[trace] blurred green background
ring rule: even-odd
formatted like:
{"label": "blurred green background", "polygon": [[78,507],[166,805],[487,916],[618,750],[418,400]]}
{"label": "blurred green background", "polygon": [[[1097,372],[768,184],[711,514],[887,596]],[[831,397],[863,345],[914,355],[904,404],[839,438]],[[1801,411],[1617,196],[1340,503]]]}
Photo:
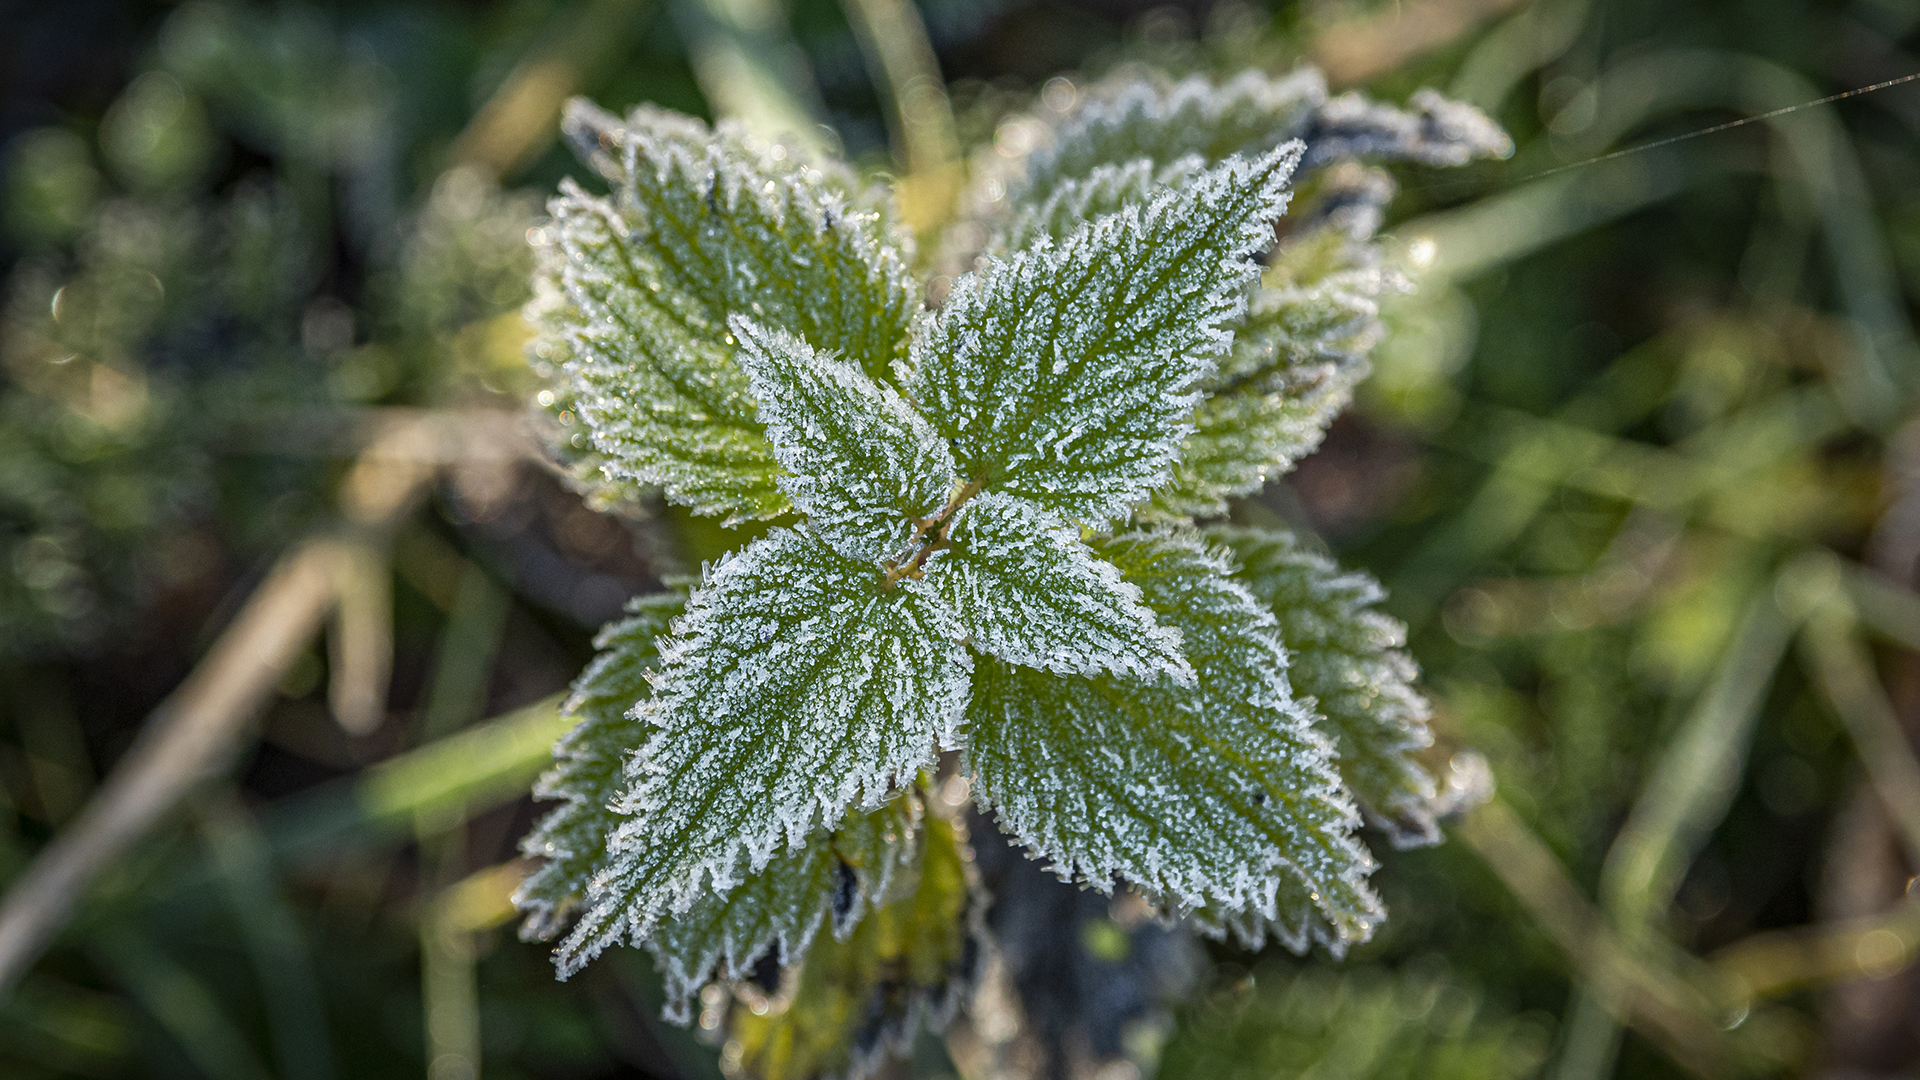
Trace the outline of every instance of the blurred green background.
{"label": "blurred green background", "polygon": [[[0,9],[0,881],[14,882],[75,821],[152,714],[281,570],[324,567],[251,726],[235,724],[216,769],[59,911],[65,927],[0,1000],[0,1076],[37,1077],[707,1077],[720,1075],[712,1038],[659,1022],[659,979],[633,949],[556,984],[543,947],[517,942],[506,906],[559,693],[624,600],[730,545],[712,526],[659,505],[602,514],[514,441],[533,381],[522,358],[527,230],[570,161],[551,124],[561,98],[803,118],[863,168],[946,184],[890,106],[884,17],[915,14],[944,76],[961,145],[990,147],[1005,116],[1132,60],[1179,73],[1320,64],[1335,84],[1394,102],[1427,85],[1484,108],[1515,135],[1515,157],[1446,173],[1405,167],[1389,231],[1420,287],[1393,306],[1374,376],[1321,451],[1235,514],[1294,523],[1385,583],[1436,702],[1441,742],[1485,755],[1499,795],[1435,849],[1383,856],[1388,929],[1347,961],[1209,950],[1207,965],[1099,1078],[1163,1077],[1910,1076],[1920,1072],[1920,769],[1920,599],[1920,350],[1920,82],[1565,171],[1560,166],[1920,71],[1920,5],[1908,0],[1324,0],[1156,5],[1115,0],[374,0],[339,4],[17,0]],[[955,1064],[928,1038],[894,1076],[951,1076]],[[1130,947],[1095,921],[1084,945],[1097,955]]]}

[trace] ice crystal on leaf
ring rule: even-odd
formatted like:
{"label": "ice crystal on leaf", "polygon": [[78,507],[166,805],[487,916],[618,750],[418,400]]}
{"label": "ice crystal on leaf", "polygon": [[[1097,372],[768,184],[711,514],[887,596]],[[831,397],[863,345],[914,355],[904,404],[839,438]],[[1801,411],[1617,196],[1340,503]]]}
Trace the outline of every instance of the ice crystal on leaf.
{"label": "ice crystal on leaf", "polygon": [[1179,911],[1208,908],[1269,918],[1291,915],[1281,904],[1300,895],[1348,940],[1363,940],[1381,916],[1379,903],[1363,881],[1373,862],[1353,834],[1358,818],[1334,771],[1330,747],[1287,685],[1287,659],[1272,614],[1229,577],[1229,562],[1189,536],[1144,535],[1110,540],[1106,551],[1157,614],[1181,631],[1197,683],[1190,691],[1172,682],[1050,676],[988,660],[978,665],[969,712],[967,757],[983,801],[993,808],[1002,826],[1061,873],[1106,891],[1118,877]]}
{"label": "ice crystal on leaf", "polygon": [[1091,89],[1086,105],[1062,122],[1047,146],[1032,156],[1009,195],[1016,204],[1041,205],[1064,183],[1093,175],[1102,166],[1143,161],[1162,168],[1195,154],[1210,163],[1238,154],[1253,156],[1296,138],[1305,144],[1303,165],[1309,169],[1342,158],[1408,160],[1430,165],[1460,165],[1479,157],[1503,157],[1513,149],[1510,138],[1480,111],[1425,89],[1413,95],[1411,112],[1370,101],[1358,94],[1330,96],[1324,77],[1314,69],[1302,69],[1281,78],[1250,70],[1218,86],[1198,75],[1172,84],[1134,77]]}
{"label": "ice crystal on leaf", "polygon": [[[600,196],[568,184],[536,233],[535,358],[555,375],[552,426],[599,499],[653,488],[703,514],[783,520],[766,535],[707,566],[690,593],[645,601],[607,631],[569,706],[580,719],[538,792],[560,802],[525,844],[546,861],[517,894],[530,936],[553,937],[579,911],[556,956],[563,975],[617,941],[651,949],[667,976],[669,1015],[686,1020],[692,998],[717,979],[732,987],[730,1059],[753,1077],[860,1075],[918,1021],[950,1012],[975,956],[980,900],[948,784],[966,782],[999,829],[1061,876],[1106,892],[1128,885],[1202,933],[1342,952],[1383,918],[1356,831],[1363,813],[1401,845],[1433,840],[1432,782],[1413,756],[1429,739],[1399,627],[1375,611],[1381,590],[1280,534],[1197,527],[1310,452],[1365,372],[1385,296],[1408,287],[1373,239],[1394,184],[1366,159],[1452,164],[1505,150],[1504,136],[1477,112],[1423,92],[1407,111],[1329,92],[1317,73],[1099,87],[979,202],[985,254],[926,312],[885,192],[846,169],[647,106],[622,119],[579,102],[568,107],[566,135],[611,190]],[[784,968],[777,989],[761,978],[770,957]]]}
{"label": "ice crystal on leaf", "polygon": [[951,533],[952,549],[935,553],[925,587],[953,612],[977,649],[1007,662],[1064,674],[1090,675],[1109,672],[1140,679],[1166,674],[1187,685],[1193,673],[1181,653],[1179,631],[1158,624],[1152,612],[1142,604],[1139,590],[1049,513],[1025,500],[995,492],[973,500],[959,511]]}
{"label": "ice crystal on leaf", "polygon": [[1195,386],[1232,342],[1227,325],[1244,311],[1246,287],[1259,272],[1251,257],[1271,245],[1273,224],[1286,207],[1288,178],[1300,151],[1292,146],[1254,160],[1232,159],[1188,185],[1087,223],[1055,246],[1037,245],[955,282],[946,304],[915,336],[909,392],[952,445],[962,473],[1033,501],[1069,521],[1105,524],[1165,479],[1198,396]]}
{"label": "ice crystal on leaf", "polygon": [[607,840],[617,821],[606,809],[624,790],[624,762],[646,738],[647,728],[629,715],[635,704],[649,696],[648,675],[659,664],[655,641],[667,632],[672,619],[684,610],[684,596],[676,592],[637,600],[628,618],[607,626],[594,641],[600,653],[577,680],[564,710],[580,722],[554,749],[555,765],[536,783],[535,797],[560,802],[520,844],[525,854],[545,860],[541,867],[524,880],[513,901],[526,916],[522,935],[530,939],[549,939],[562,928],[567,911],[583,898],[596,871],[607,861]]}
{"label": "ice crystal on leaf", "polygon": [[931,765],[937,745],[950,746],[966,697],[971,658],[955,641],[947,613],[913,589],[882,590],[871,565],[846,559],[805,528],[778,530],[711,567],[675,628],[641,716],[656,727],[629,767],[630,788],[617,807],[629,816],[610,839],[611,864],[594,880],[586,913],[561,947],[562,970],[572,970],[621,936],[643,939],[664,914],[685,912],[699,897],[738,885],[743,852],[749,869],[758,870],[781,848],[800,844],[817,824],[832,829],[851,806],[876,807]]}
{"label": "ice crystal on leaf", "polygon": [[806,342],[736,314],[730,324],[743,346],[740,356],[760,405],[759,413],[781,468],[780,485],[831,545],[848,558],[876,562],[907,547],[915,523],[941,508],[955,482],[955,465],[949,447],[894,389],[877,383],[857,367],[833,357],[820,355]]}
{"label": "ice crystal on leaf", "polygon": [[907,271],[907,246],[882,213],[849,203],[844,181],[723,128],[710,132],[695,121],[644,106],[623,122],[578,103],[569,112],[569,128],[592,133],[596,160],[614,190],[596,197],[568,181],[550,208],[553,224],[535,232],[543,299],[536,312],[542,338],[535,351],[564,371],[575,389],[574,402],[609,475],[659,487],[700,512],[738,518],[775,516],[788,507],[726,322],[736,312],[779,326],[874,373],[884,373],[903,347],[917,292]]}
{"label": "ice crystal on leaf", "polygon": [[773,1001],[743,987],[729,1023],[744,1074],[769,1080],[803,1080],[870,1075],[886,1053],[906,1050],[924,1021],[936,1029],[944,1025],[970,986],[979,953],[976,937],[978,898],[969,880],[964,834],[950,820],[929,816],[917,861],[901,875],[909,880],[889,901],[874,908],[852,933],[817,942],[804,964],[787,976]]}
{"label": "ice crystal on leaf", "polygon": [[850,814],[836,830],[818,829],[805,845],[781,852],[757,872],[741,867],[738,888],[699,899],[687,912],[666,918],[645,942],[666,976],[667,1015],[685,1023],[693,996],[721,970],[738,978],[752,972],[757,962],[776,946],[783,966],[807,953],[817,932],[828,922],[835,938],[846,939],[870,908],[883,903],[902,868],[917,867],[920,856],[920,802],[909,794],[870,812]]}
{"label": "ice crystal on leaf", "polygon": [[1304,549],[1291,534],[1238,529],[1209,530],[1208,538],[1231,549],[1241,565],[1234,577],[1276,616],[1282,640],[1292,657],[1290,675],[1296,693],[1313,699],[1316,723],[1335,744],[1341,777],[1371,818],[1401,847],[1438,842],[1433,812],[1435,782],[1413,755],[1433,742],[1425,723],[1431,709],[1413,685],[1418,671],[1404,651],[1405,627],[1373,609],[1386,595],[1378,583],[1365,574],[1341,571],[1329,558]]}

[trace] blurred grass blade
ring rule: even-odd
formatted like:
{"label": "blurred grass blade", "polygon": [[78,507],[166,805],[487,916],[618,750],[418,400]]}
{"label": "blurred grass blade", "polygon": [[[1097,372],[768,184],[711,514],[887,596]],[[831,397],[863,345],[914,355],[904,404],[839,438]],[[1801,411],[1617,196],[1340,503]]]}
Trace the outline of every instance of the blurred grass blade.
{"label": "blurred grass blade", "polygon": [[1465,281],[1520,260],[1554,244],[1663,202],[1711,173],[1700,156],[1685,150],[1662,150],[1539,180],[1474,201],[1464,207],[1415,218],[1395,228],[1395,234],[1411,238],[1426,237],[1435,243],[1436,259],[1427,279],[1434,284]]}
{"label": "blurred grass blade", "polygon": [[186,968],[168,956],[128,922],[123,920],[101,927],[95,934],[90,956],[119,980],[134,998],[181,1047],[198,1071],[210,1080],[270,1080],[270,1075],[251,1045],[208,987]]}
{"label": "blurred grass blade", "polygon": [[309,949],[298,920],[287,904],[264,838],[248,811],[228,792],[206,800],[202,808],[201,831],[239,925],[242,941],[251,957],[264,1001],[278,1075],[283,1080],[329,1080],[334,1074],[325,1012]]}
{"label": "blurred grass blade", "polygon": [[0,908],[0,995],[17,980],[79,904],[95,877],[149,831],[194,785],[223,768],[237,750],[240,736],[301,650],[312,639],[333,599],[338,550],[331,541],[313,540],[285,556],[187,679],[156,709],[142,733],[80,815],[10,885]]}
{"label": "blurred grass blade", "polygon": [[1657,931],[1654,923],[1669,906],[1689,866],[1736,796],[1757,719],[1789,640],[1790,627],[1768,587],[1754,594],[1712,680],[1649,772],[1634,805],[1609,852],[1602,875],[1602,901],[1617,930],[1631,942]]}
{"label": "blurred grass blade", "polygon": [[1820,925],[1758,933],[1724,948],[1712,956],[1713,966],[1744,986],[1755,998],[1774,996],[1810,987],[1888,977],[1920,959],[1920,891],[1910,890],[1909,896],[1885,914]]}
{"label": "blurred grass blade", "polygon": [[856,33],[873,82],[885,87],[891,107],[886,116],[896,159],[907,171],[897,190],[904,220],[920,235],[928,235],[948,216],[963,179],[956,123],[939,65],[918,10],[910,0],[841,0]]}
{"label": "blurred grass blade", "polygon": [[521,796],[527,793],[534,778],[551,763],[552,744],[573,727],[575,720],[558,712],[565,695],[557,694],[516,711],[369,767],[357,777],[336,781],[285,802],[269,816],[268,831],[276,850],[292,857],[343,842],[363,843],[381,835],[399,835],[411,827],[416,813],[466,809],[471,813]]}
{"label": "blurred grass blade", "polygon": [[517,64],[460,133],[449,156],[454,165],[482,168],[496,178],[509,177],[521,170],[558,138],[558,121],[564,102],[580,90],[586,78],[604,68],[631,44],[637,15],[648,6],[649,0],[596,0],[581,11],[566,9],[560,17],[566,25],[549,45]]}
{"label": "blurred grass blade", "polygon": [[1910,650],[1920,652],[1920,596],[1877,571],[1865,567],[1849,566],[1842,581],[1849,601],[1862,624]]}
{"label": "blurred grass blade", "polygon": [[419,723],[419,739],[424,744],[446,736],[476,720],[484,707],[488,681],[512,599],[477,565],[464,559],[457,592],[439,643],[428,693]]}
{"label": "blurred grass blade", "polygon": [[[1639,795],[1607,855],[1600,882],[1602,905],[1629,948],[1661,932],[1655,923],[1669,907],[1687,869],[1733,802],[1762,705],[1789,640],[1789,626],[1767,587],[1753,596],[1712,680],[1649,771]],[[1597,994],[1584,989],[1576,997],[1564,1044],[1553,1074],[1555,1080],[1596,1080],[1612,1073],[1620,1039],[1619,1026]]]}
{"label": "blurred grass blade", "polygon": [[125,1076],[129,1048],[128,1009],[123,999],[32,972],[0,1005],[0,1064],[23,1059],[58,1073],[89,1077]]}
{"label": "blurred grass blade", "polygon": [[[1920,353],[1855,148],[1831,107],[1822,106],[1766,119],[1801,182],[1781,186],[1789,194],[1804,192],[1820,222],[1835,280],[1834,294],[1852,322],[1855,354],[1834,380],[1850,414],[1865,427],[1882,432],[1906,418],[1906,406],[1920,371]],[[1730,106],[1751,117],[1822,97],[1821,89],[1794,72],[1756,56],[1705,49],[1675,48],[1635,53],[1606,71],[1593,90],[1601,110],[1581,148],[1590,152],[1611,144],[1649,118],[1689,107]]]}
{"label": "blurred grass blade", "polygon": [[[463,875],[466,856],[466,822],[470,811],[464,803],[423,806],[414,814],[414,830],[419,852],[422,903],[417,914],[425,1036],[429,1080],[471,1080],[479,1074],[481,1063],[479,1003],[473,934],[450,922],[434,898]],[[441,636],[420,728],[423,741],[442,738],[472,723],[484,706],[488,683],[511,606],[510,597],[476,564],[465,561],[450,614]]]}
{"label": "blurred grass blade", "polygon": [[1827,701],[1845,725],[1873,788],[1893,819],[1908,852],[1909,862],[1920,865],[1920,764],[1895,709],[1882,686],[1866,646],[1857,638],[1849,612],[1829,608],[1810,620],[1804,635],[1811,672]]}
{"label": "blurred grass blade", "polygon": [[1540,929],[1568,957],[1580,982],[1619,1020],[1646,1034],[1679,1065],[1700,1076],[1720,1075],[1731,1052],[1713,1016],[1716,1008],[1699,991],[1669,971],[1653,966],[1622,942],[1575,886],[1551,850],[1497,798],[1466,817],[1454,830],[1505,884]]}
{"label": "blurred grass blade", "polygon": [[716,117],[738,119],[761,138],[778,139],[817,156],[826,149],[822,124],[825,111],[807,59],[791,37],[785,0],[675,0],[671,8],[686,40],[697,80]]}
{"label": "blurred grass blade", "polygon": [[329,703],[336,721],[350,734],[362,737],[377,729],[384,720],[393,660],[392,569],[387,554],[371,542],[361,541],[343,545],[336,610],[329,628]]}

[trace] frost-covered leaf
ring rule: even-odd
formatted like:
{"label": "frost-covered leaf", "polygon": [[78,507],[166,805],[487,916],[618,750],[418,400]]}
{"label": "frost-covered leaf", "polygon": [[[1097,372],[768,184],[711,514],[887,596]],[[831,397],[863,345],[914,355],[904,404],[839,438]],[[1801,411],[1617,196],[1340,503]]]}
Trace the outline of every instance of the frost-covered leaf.
{"label": "frost-covered leaf", "polygon": [[889,1051],[904,1051],[924,1022],[935,1029],[942,1028],[970,987],[979,953],[963,839],[949,820],[929,815],[916,877],[901,897],[869,913],[845,940],[818,939],[797,973],[789,972],[778,994],[770,1001],[746,987],[731,1012],[728,1058],[738,1062],[739,1074],[757,1080],[851,1080],[872,1075]]}
{"label": "frost-covered leaf", "polygon": [[737,312],[789,330],[883,378],[902,350],[919,295],[908,272],[905,241],[878,212],[849,202],[841,174],[810,167],[727,126],[711,132],[691,119],[644,106],[622,122],[577,103],[567,123],[590,133],[599,170],[613,182],[610,197],[595,197],[568,182],[550,208],[553,221],[533,234],[547,299],[530,309],[542,333],[534,355],[564,368],[575,381],[578,408],[610,473],[660,488],[698,511],[740,518],[773,516],[787,509],[725,319]]}
{"label": "frost-covered leaf", "polygon": [[665,977],[666,1017],[683,1024],[689,1021],[692,998],[716,976],[744,978],[777,946],[776,958],[783,967],[802,962],[822,925],[830,920],[834,937],[845,939],[871,907],[884,901],[900,869],[918,864],[921,803],[911,791],[873,811],[849,813],[835,830],[817,829],[804,845],[779,852],[757,873],[742,866],[736,873],[742,882],[729,892],[700,898],[686,913],[670,916],[657,925],[645,942]]}
{"label": "frost-covered leaf", "polygon": [[1238,330],[1234,347],[1205,385],[1206,397],[1195,410],[1193,433],[1185,440],[1170,483],[1153,493],[1151,516],[1179,518],[1223,513],[1227,498],[1252,493],[1317,447],[1332,419],[1350,402],[1354,387],[1368,373],[1368,356],[1382,333],[1378,298],[1407,288],[1403,278],[1372,264],[1335,270],[1304,280],[1290,262],[1305,253],[1307,261],[1316,257],[1316,249],[1348,247],[1348,241],[1329,230],[1280,252]]}
{"label": "frost-covered leaf", "polygon": [[1104,553],[1134,582],[1162,621],[1181,630],[1198,685],[1184,689],[1165,679],[1152,683],[1053,676],[983,658],[976,670],[966,753],[983,805],[992,806],[1003,828],[1062,873],[1106,891],[1118,877],[1177,911],[1207,908],[1265,918],[1297,918],[1296,905],[1326,923],[1333,946],[1366,938],[1383,913],[1364,879],[1374,861],[1352,834],[1358,819],[1332,767],[1331,748],[1287,689],[1287,662],[1270,613],[1226,575],[1232,566],[1193,538],[1143,535],[1109,541]]}
{"label": "frost-covered leaf", "polygon": [[850,806],[876,807],[933,762],[936,746],[951,746],[968,690],[970,659],[946,613],[913,589],[884,589],[874,567],[842,557],[804,526],[776,531],[713,566],[677,622],[643,716],[659,727],[629,768],[631,785],[618,807],[628,818],[610,839],[611,864],[594,882],[588,910],[560,950],[559,968],[568,973],[621,937],[644,938],[663,914],[684,912],[702,896],[737,885],[742,851],[749,869],[760,869],[781,847],[799,845],[816,825],[834,828]]}
{"label": "frost-covered leaf", "polygon": [[1089,221],[1147,201],[1165,189],[1180,186],[1204,172],[1209,162],[1196,153],[1164,165],[1147,158],[1097,166],[1087,176],[1068,179],[1058,184],[1043,201],[1017,207],[1011,220],[993,240],[992,254],[999,255],[1029,247],[1042,237],[1058,242]]}
{"label": "frost-covered leaf", "polygon": [[1306,144],[1302,167],[1309,170],[1338,159],[1410,160],[1430,165],[1459,165],[1478,157],[1499,157],[1511,152],[1511,140],[1480,111],[1425,89],[1414,94],[1406,110],[1370,101],[1357,92],[1330,98],[1324,77],[1314,69],[1301,69],[1280,78],[1251,70],[1217,86],[1199,75],[1168,85],[1131,77],[1115,88],[1094,87],[1086,105],[1058,125],[1048,145],[1033,154],[1009,195],[1013,205],[1038,205],[1067,181],[1087,177],[1102,166],[1146,160],[1158,168],[1195,154],[1212,163],[1236,154],[1258,154],[1297,137]]}
{"label": "frost-covered leaf", "polygon": [[760,416],[781,467],[780,486],[825,539],[848,558],[874,563],[903,551],[917,522],[940,511],[956,481],[952,452],[921,416],[892,388],[875,382],[854,365],[817,353],[807,342],[736,315],[730,325],[742,345],[740,360],[750,376]]}
{"label": "frost-covered leaf", "polygon": [[1258,155],[1306,132],[1314,112],[1326,98],[1325,79],[1312,69],[1303,69],[1281,78],[1249,71],[1218,87],[1199,76],[1168,86],[1131,77],[1117,87],[1094,87],[1085,106],[1060,123],[1051,143],[1030,156],[1021,188],[1009,194],[1016,203],[1038,204],[1064,181],[1090,176],[1098,167],[1145,160],[1161,167],[1193,154],[1214,163],[1236,154]]}
{"label": "frost-covered leaf", "polygon": [[1209,539],[1230,547],[1242,567],[1234,577],[1275,614],[1283,641],[1292,658],[1290,676],[1296,694],[1315,699],[1316,723],[1335,743],[1340,775],[1368,815],[1401,847],[1436,843],[1439,838],[1432,807],[1436,784],[1414,755],[1433,743],[1426,724],[1431,708],[1414,686],[1418,671],[1404,649],[1405,627],[1375,609],[1386,595],[1378,583],[1364,573],[1344,572],[1326,557],[1304,549],[1290,533],[1221,528],[1207,532]]}
{"label": "frost-covered leaf", "polygon": [[971,500],[957,512],[950,534],[952,546],[929,559],[927,574],[916,586],[929,591],[954,613],[977,649],[1007,662],[1062,674],[1091,675],[1109,672],[1137,679],[1168,675],[1183,683],[1192,682],[1192,671],[1181,654],[1179,632],[1160,625],[1141,601],[1140,590],[1049,514],[1025,499],[992,492]]}
{"label": "frost-covered leaf", "polygon": [[554,747],[555,765],[540,778],[533,791],[536,799],[560,801],[521,842],[521,851],[544,862],[517,889],[513,901],[525,917],[521,936],[528,940],[552,938],[561,928],[568,913],[586,894],[594,873],[606,862],[607,838],[620,819],[608,808],[624,787],[624,762],[646,740],[649,725],[628,716],[636,703],[651,696],[648,678],[659,662],[655,640],[668,632],[669,622],[684,610],[685,595],[672,593],[635,600],[628,618],[608,625],[594,641],[599,653],[576,681],[564,709],[580,723]]}
{"label": "frost-covered leaf", "polygon": [[1298,149],[1283,149],[1256,161],[1233,159],[1186,186],[1078,229],[1057,247],[1035,247],[956,280],[944,308],[916,334],[910,394],[953,445],[962,476],[1034,501],[1068,521],[1105,521],[1164,480],[1196,400],[1194,386],[1232,339],[1226,327],[1244,311],[1246,284],[1258,273],[1251,257],[1269,245]]}

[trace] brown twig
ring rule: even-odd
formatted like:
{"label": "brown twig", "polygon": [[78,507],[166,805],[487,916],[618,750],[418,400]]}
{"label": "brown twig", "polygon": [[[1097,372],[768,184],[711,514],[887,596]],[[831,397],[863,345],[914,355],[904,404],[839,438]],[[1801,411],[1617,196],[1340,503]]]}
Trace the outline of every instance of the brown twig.
{"label": "brown twig", "polygon": [[1768,997],[1811,986],[1887,976],[1909,965],[1920,955],[1920,895],[1912,895],[1886,913],[1815,926],[1759,933],[1723,948],[1712,957],[1713,966],[1729,978],[1738,980],[1754,998]]}
{"label": "brown twig", "polygon": [[901,554],[887,564],[882,590],[892,589],[901,579],[919,579],[928,556],[949,546],[949,536],[956,511],[983,489],[984,480],[975,479],[956,489],[942,509],[932,515],[915,521],[913,532]]}
{"label": "brown twig", "polygon": [[443,464],[457,457],[526,453],[529,440],[473,417],[426,416],[391,428],[361,454],[343,482],[339,501],[349,539],[321,535],[303,542],[282,558],[185,681],[151,714],[141,734],[74,821],[48,844],[0,899],[0,996],[11,989],[75,910],[93,881],[155,826],[196,785],[226,769],[238,755],[246,731],[299,653],[312,641],[338,600],[354,543],[389,532],[419,500]]}
{"label": "brown twig", "polygon": [[142,733],[79,816],[44,848],[0,900],[0,994],[9,991],[71,914],[92,881],[143,836],[199,782],[222,771],[232,760],[242,731],[319,628],[333,602],[341,552],[334,541],[315,540],[303,544],[281,560],[187,680],[154,711]]}

